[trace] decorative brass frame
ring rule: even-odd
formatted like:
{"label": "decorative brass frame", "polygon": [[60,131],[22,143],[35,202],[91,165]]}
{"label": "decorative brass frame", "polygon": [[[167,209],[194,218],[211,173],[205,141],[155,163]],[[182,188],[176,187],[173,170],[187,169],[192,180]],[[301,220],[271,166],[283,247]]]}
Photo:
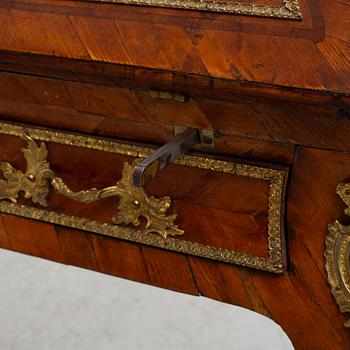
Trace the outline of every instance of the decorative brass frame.
{"label": "decorative brass frame", "polygon": [[214,0],[83,0],[83,1],[112,3],[134,5],[141,5],[159,7],[165,7],[182,9],[195,10],[229,13],[254,16],[287,19],[300,20],[303,19],[298,0],[282,0],[281,6],[268,5],[250,4],[242,2],[234,2],[227,0],[218,1]]}
{"label": "decorative brass frame", "polygon": [[[328,281],[331,287],[332,293],[342,313],[350,313],[350,226],[345,226],[336,221],[329,225],[329,233],[326,239],[326,251],[325,249],[326,266]],[[346,205],[345,214],[350,215],[350,183],[342,183],[337,186],[336,191]],[[344,323],[345,327],[350,328],[350,319]]]}
{"label": "decorative brass frame", "polygon": [[[116,224],[112,224],[75,216],[71,216],[43,209],[15,203],[0,199],[0,212],[6,213],[96,233],[179,252],[245,266],[276,273],[284,273],[286,264],[284,252],[286,248],[283,236],[283,197],[288,174],[287,169],[274,169],[213,159],[201,156],[185,155],[178,160],[177,164],[233,174],[268,181],[270,185],[268,204],[268,242],[269,258],[265,258],[243,253],[215,247],[171,237],[164,239],[160,235],[148,234],[142,230]],[[25,135],[34,140],[63,144],[77,147],[81,147],[135,157],[142,158],[147,157],[152,153],[152,149],[144,147],[122,143],[114,141],[71,133],[38,128],[34,128],[16,124],[0,122],[0,134],[22,137]]]}
{"label": "decorative brass frame", "polygon": [[95,188],[73,192],[57,174],[52,170],[47,160],[48,152],[45,142],[41,142],[39,147],[36,141],[26,134],[22,137],[27,141],[27,147],[22,149],[26,161],[27,167],[25,172],[14,168],[9,162],[0,162],[0,168],[5,178],[4,180],[0,179],[0,200],[5,199],[17,203],[19,192],[24,192],[24,197],[45,207],[47,206],[47,197],[50,192],[50,185],[60,194],[70,199],[85,203],[91,203],[100,199],[115,196],[119,197],[118,214],[111,220],[116,224],[131,224],[136,227],[141,225],[140,217],[146,219],[145,233],[156,233],[161,235],[164,239],[170,236],[182,235],[184,232],[175,225],[176,214],[166,215],[171,206],[171,201],[170,197],[157,198],[148,196],[143,188],[134,186],[132,179],[133,170],[139,160],[135,160],[131,165],[125,161],[122,172],[122,178],[114,185],[99,190]]}

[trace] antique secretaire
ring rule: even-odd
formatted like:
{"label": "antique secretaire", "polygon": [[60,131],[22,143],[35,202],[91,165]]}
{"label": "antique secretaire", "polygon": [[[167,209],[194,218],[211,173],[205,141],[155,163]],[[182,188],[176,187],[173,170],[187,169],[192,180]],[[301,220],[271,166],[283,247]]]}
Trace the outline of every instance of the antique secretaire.
{"label": "antique secretaire", "polygon": [[350,225],[350,12],[350,2],[345,0],[108,0],[103,1],[35,0],[0,0],[0,247],[195,295],[201,295],[254,310],[276,320],[289,335],[296,349],[350,349]]}

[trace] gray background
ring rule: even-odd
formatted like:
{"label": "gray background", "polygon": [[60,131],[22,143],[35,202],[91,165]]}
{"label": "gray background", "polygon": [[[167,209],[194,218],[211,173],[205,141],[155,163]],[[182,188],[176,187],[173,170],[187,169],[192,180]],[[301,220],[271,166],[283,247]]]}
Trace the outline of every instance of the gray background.
{"label": "gray background", "polygon": [[202,349],[215,350],[236,349],[251,350],[255,349],[282,350],[292,350],[293,346],[280,327],[271,320],[241,308],[209,300],[168,291],[73,267],[67,266],[7,251],[0,249],[0,350],[7,350],[106,350],[115,349],[169,350],[176,349],[187,350]]}

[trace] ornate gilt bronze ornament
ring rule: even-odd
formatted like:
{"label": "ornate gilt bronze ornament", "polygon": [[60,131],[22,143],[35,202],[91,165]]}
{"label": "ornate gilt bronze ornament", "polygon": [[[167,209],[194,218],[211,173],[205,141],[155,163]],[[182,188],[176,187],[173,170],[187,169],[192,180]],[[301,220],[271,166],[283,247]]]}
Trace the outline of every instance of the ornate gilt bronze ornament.
{"label": "ornate gilt bronze ornament", "polygon": [[[25,171],[16,169],[6,162],[1,163],[0,168],[5,176],[0,182],[0,212],[56,224],[135,242],[184,253],[282,274],[285,270],[283,231],[283,194],[287,178],[287,169],[275,169],[208,158],[203,156],[185,155],[177,160],[176,164],[193,167],[266,181],[269,185],[268,206],[268,258],[211,246],[178,238],[183,232],[174,223],[177,214],[167,214],[171,204],[169,196],[159,199],[149,196],[140,188],[134,187],[131,182],[131,174],[134,165],[142,159],[150,156],[154,151],[149,148],[71,133],[29,127],[0,121],[0,134],[9,135],[24,138],[28,144],[22,151],[28,164]],[[73,192],[55,172],[46,159],[48,154],[47,148],[44,142],[55,143],[124,155],[137,158],[132,166],[126,163],[123,170],[122,178],[113,186],[99,190],[95,189]],[[51,210],[17,203],[18,192],[23,191],[25,197],[42,206],[46,206],[50,186],[65,197],[87,203],[115,195],[120,198],[118,211],[112,223],[99,221],[87,218],[68,215]],[[140,217],[146,217],[147,227],[137,227]]]}
{"label": "ornate gilt bronze ornament", "polygon": [[271,5],[266,5],[249,3],[242,1],[236,1],[224,0],[220,1],[212,0],[84,0],[87,1],[102,2],[135,5],[141,5],[159,7],[164,7],[195,10],[219,12],[253,16],[277,18],[292,19],[302,19],[302,15],[300,9],[299,0],[281,0],[281,6]]}
{"label": "ornate gilt bronze ornament", "polygon": [[25,199],[31,198],[34,203],[38,203],[43,206],[47,206],[47,197],[50,191],[50,184],[54,187],[57,192],[69,198],[80,202],[89,203],[105,198],[115,196],[119,197],[118,213],[113,219],[114,224],[131,224],[134,226],[140,226],[140,217],[144,217],[147,221],[145,233],[157,233],[164,238],[168,236],[182,235],[183,231],[174,224],[177,214],[167,215],[167,211],[171,208],[171,200],[168,196],[158,199],[154,197],[148,197],[143,189],[132,184],[132,172],[134,167],[140,160],[135,160],[133,164],[124,163],[122,179],[116,185],[98,190],[94,188],[77,192],[71,191],[61,178],[51,169],[49,164],[46,159],[48,154],[46,144],[41,141],[40,146],[30,136],[26,135],[24,137],[27,141],[27,147],[22,149],[27,164],[27,168],[25,172],[16,169],[6,162],[0,163],[0,169],[3,173],[5,180],[0,180],[0,199],[7,199],[16,204],[19,192],[23,190]]}
{"label": "ornate gilt bronze ornament", "polygon": [[[325,253],[326,261],[326,268],[328,276],[328,281],[331,287],[332,293],[342,313],[350,313],[350,226],[345,226],[336,221],[334,223],[329,225],[329,233],[326,239],[326,249]],[[345,214],[350,215],[350,183],[342,183],[337,186],[336,191],[346,205]],[[350,329],[350,320],[347,320],[344,325]]]}

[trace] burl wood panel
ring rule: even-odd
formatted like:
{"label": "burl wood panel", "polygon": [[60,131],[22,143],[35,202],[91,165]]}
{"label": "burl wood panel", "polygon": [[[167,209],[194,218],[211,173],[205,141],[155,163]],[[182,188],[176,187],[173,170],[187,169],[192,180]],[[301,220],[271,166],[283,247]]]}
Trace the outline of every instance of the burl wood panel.
{"label": "burl wood panel", "polygon": [[[0,4],[0,49],[4,52],[15,52],[95,62],[108,62],[123,66],[143,67],[149,69],[158,69],[168,72],[184,72],[216,79],[220,78],[244,82],[253,82],[321,91],[348,93],[350,84],[349,46],[350,36],[349,29],[350,7],[348,2],[340,0],[301,0],[301,9],[304,17],[302,21],[260,18],[169,9],[91,3],[76,1],[42,0],[3,0]],[[166,80],[172,80],[172,74],[167,74]]]}
{"label": "burl wood panel", "polygon": [[[343,327],[344,317],[339,311],[326,280],[324,252],[324,243],[327,232],[327,225],[337,219],[341,219],[345,224],[350,221],[342,216],[344,206],[335,193],[335,188],[338,183],[349,179],[350,154],[304,148],[298,148],[297,155],[288,192],[288,237],[290,268],[285,275],[280,276],[199,258],[191,257],[83,232],[50,225],[8,215],[1,215],[0,236],[0,246],[6,248],[45,258],[143,282],[175,290],[204,296],[252,309],[276,320],[289,335],[296,349],[344,350],[349,349],[350,339],[349,331]],[[189,217],[195,226],[197,217]]]}

